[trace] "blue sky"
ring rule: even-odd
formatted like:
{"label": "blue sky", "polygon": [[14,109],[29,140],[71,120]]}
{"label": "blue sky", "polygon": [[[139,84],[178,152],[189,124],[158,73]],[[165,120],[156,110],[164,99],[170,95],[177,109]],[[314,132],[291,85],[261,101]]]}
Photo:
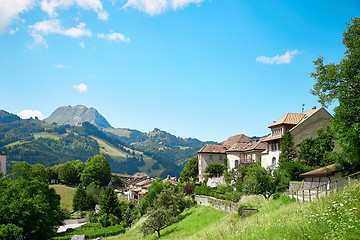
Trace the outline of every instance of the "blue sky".
{"label": "blue sky", "polygon": [[356,0],[332,1],[202,0],[5,0],[0,0],[0,53],[1,109],[17,114],[25,110],[30,110],[45,117],[49,116],[57,107],[80,104],[97,109],[114,127],[131,128],[147,132],[156,127],[182,137],[194,137],[203,140],[222,141],[232,135],[243,133],[249,136],[261,136],[269,133],[267,126],[288,112],[301,112],[302,103],[307,111],[313,106],[320,107],[317,98],[308,93],[315,81],[309,75],[314,69],[313,62],[319,55],[324,56],[326,62],[338,62],[344,55],[345,50],[342,44],[342,34],[346,29],[346,23],[360,13],[360,2]]}

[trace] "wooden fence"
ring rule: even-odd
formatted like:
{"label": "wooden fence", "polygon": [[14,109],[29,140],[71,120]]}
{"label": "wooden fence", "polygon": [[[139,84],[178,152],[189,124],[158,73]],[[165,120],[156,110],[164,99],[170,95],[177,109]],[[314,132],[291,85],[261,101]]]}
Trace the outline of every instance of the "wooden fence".
{"label": "wooden fence", "polygon": [[295,201],[303,201],[301,202],[308,201],[313,201],[319,198],[320,197],[326,196],[332,193],[337,191],[342,188],[346,185],[354,181],[358,181],[360,178],[360,172],[355,173],[337,180],[333,181],[329,181],[329,182],[310,189],[290,190],[287,193],[288,196],[297,200]]}

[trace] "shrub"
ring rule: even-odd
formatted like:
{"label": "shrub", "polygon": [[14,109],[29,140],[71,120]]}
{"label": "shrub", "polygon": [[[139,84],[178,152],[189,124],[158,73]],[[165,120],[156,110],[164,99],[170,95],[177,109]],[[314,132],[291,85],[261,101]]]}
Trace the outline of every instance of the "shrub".
{"label": "shrub", "polygon": [[191,183],[187,182],[184,187],[184,193],[187,195],[191,194],[194,190],[194,185]]}
{"label": "shrub", "polygon": [[205,169],[205,173],[208,173],[212,175],[219,175],[224,174],[222,173],[226,170],[226,166],[224,164],[216,163],[210,163]]}
{"label": "shrub", "polygon": [[120,223],[121,222],[119,218],[112,214],[102,214],[99,219],[99,223],[100,223],[102,227],[114,226]]}
{"label": "shrub", "polygon": [[236,203],[237,202],[241,199],[242,194],[241,193],[236,191],[231,191],[233,192],[226,192],[225,195],[225,199]]}
{"label": "shrub", "polygon": [[217,193],[224,194],[227,192],[233,192],[233,187],[229,184],[220,184],[217,188]]}

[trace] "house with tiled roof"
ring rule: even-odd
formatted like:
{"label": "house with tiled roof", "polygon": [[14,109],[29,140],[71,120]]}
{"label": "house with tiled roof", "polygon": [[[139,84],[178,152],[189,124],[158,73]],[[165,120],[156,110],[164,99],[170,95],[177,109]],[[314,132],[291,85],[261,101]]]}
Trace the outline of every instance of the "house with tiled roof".
{"label": "house with tiled roof", "polygon": [[268,144],[268,149],[262,153],[261,160],[261,165],[264,169],[272,166],[276,167],[278,164],[279,157],[281,150],[280,141],[284,133],[289,130],[293,137],[295,145],[296,146],[300,143],[305,139],[309,137],[317,137],[317,129],[325,129],[331,123],[333,119],[330,113],[329,113],[322,107],[319,108],[313,107],[312,110],[301,113],[288,113],[286,114],[276,121],[273,122],[269,127],[271,130],[271,134],[262,140],[263,142]]}
{"label": "house with tiled roof", "polygon": [[203,147],[198,151],[199,171],[199,181],[203,181],[205,178],[205,170],[207,166],[211,163],[217,163],[224,164],[224,160],[227,159],[227,164],[228,170],[237,169],[240,165],[253,163],[261,161],[261,152],[267,149],[267,143],[264,143],[259,140],[255,140],[250,138],[243,134],[232,136],[225,141],[221,144],[214,145],[208,144]]}
{"label": "house with tiled roof", "polygon": [[336,164],[333,164],[328,166],[320,168],[301,174],[300,177],[303,178],[302,188],[305,189],[311,189],[339,179],[342,177],[341,173],[336,170],[335,165]]}

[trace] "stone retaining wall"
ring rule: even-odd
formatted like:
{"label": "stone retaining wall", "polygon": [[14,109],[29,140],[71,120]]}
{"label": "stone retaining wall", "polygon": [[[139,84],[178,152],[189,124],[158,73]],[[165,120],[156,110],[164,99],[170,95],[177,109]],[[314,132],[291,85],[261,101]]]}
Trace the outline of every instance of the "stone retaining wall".
{"label": "stone retaining wall", "polygon": [[237,213],[238,208],[238,204],[227,200],[218,199],[213,197],[201,195],[195,195],[195,200],[197,204],[205,206],[209,206],[219,210],[221,210],[230,212]]}

